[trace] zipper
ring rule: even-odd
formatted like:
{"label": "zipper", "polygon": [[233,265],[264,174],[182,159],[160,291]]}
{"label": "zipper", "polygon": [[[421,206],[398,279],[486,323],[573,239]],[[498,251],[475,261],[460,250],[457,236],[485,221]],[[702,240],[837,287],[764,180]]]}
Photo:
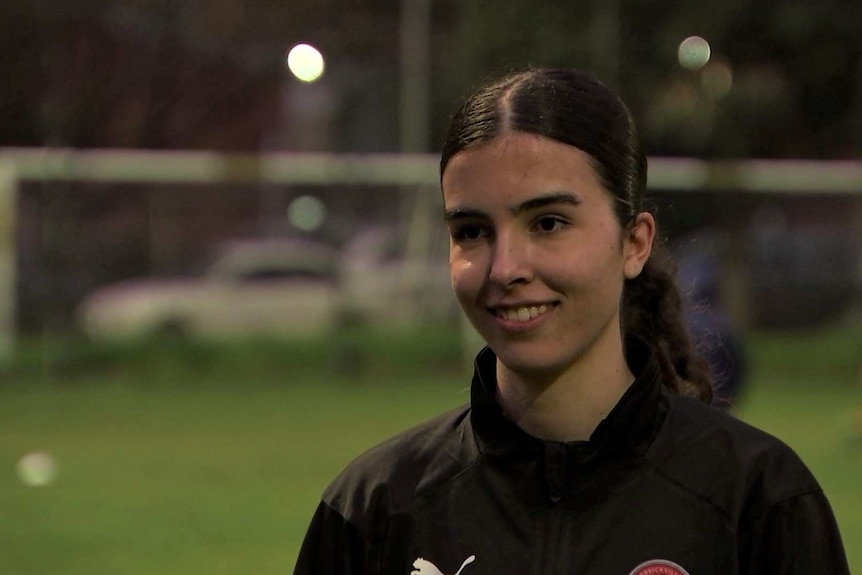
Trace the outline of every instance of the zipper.
{"label": "zipper", "polygon": [[558,572],[564,527],[563,512],[560,505],[565,493],[566,461],[566,450],[564,444],[557,442],[545,442],[544,470],[547,493],[547,504],[542,508],[545,515],[543,537],[531,572],[537,575],[552,575]]}
{"label": "zipper", "polygon": [[531,573],[538,575],[552,575],[559,572],[561,544],[564,523],[562,510],[554,504],[545,509],[546,514],[543,537],[534,559]]}
{"label": "zipper", "polygon": [[544,463],[544,470],[547,489],[549,499],[552,505],[558,504],[562,499],[565,491],[566,481],[566,449],[564,443],[554,442],[546,442],[545,446]]}

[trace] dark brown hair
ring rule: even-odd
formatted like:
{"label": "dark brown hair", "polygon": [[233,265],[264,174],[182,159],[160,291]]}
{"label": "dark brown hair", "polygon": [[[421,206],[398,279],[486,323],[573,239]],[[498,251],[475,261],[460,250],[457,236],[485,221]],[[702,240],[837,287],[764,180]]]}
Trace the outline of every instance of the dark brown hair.
{"label": "dark brown hair", "polygon": [[[509,131],[537,134],[578,148],[590,156],[594,169],[613,198],[617,218],[622,228],[628,228],[638,214],[643,212],[647,173],[647,159],[630,112],[618,96],[593,76],[577,69],[537,68],[505,76],[483,87],[468,98],[452,119],[444,143],[440,166],[441,179],[449,160],[460,151],[492,140],[499,134]],[[707,365],[692,343],[683,316],[683,304],[675,279],[675,267],[658,241],[642,272],[635,278],[626,281],[622,299],[622,325],[624,333],[640,337],[651,346],[661,367],[665,386],[674,392],[695,396],[708,403],[714,395]]]}

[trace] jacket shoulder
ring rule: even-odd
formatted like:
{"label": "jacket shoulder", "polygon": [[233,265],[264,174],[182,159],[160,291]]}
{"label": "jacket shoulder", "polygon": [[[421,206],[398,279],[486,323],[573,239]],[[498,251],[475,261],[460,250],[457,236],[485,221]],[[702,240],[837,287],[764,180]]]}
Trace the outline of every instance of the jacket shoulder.
{"label": "jacket shoulder", "polygon": [[454,409],[398,434],[358,456],[343,470],[324,492],[323,501],[347,520],[364,531],[381,522],[383,518],[407,507],[424,492],[450,479],[472,463],[478,454],[469,420],[470,409],[466,406]]}
{"label": "jacket shoulder", "polygon": [[800,495],[820,492],[821,488],[811,472],[792,448],[776,437],[768,433],[694,399],[671,396],[666,419],[648,456],[660,474],[715,506],[729,518],[759,515],[774,505]]}

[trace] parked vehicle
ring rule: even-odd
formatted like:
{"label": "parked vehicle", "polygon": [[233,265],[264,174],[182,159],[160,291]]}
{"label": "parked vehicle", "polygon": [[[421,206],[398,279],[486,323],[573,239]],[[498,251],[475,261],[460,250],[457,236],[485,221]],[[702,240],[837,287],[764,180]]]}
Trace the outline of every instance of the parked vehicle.
{"label": "parked vehicle", "polygon": [[313,336],[337,328],[345,321],[386,327],[401,326],[432,317],[444,320],[451,315],[455,301],[449,284],[444,262],[411,261],[404,257],[401,245],[392,233],[373,229],[359,235],[340,250],[319,242],[304,240],[249,240],[227,244],[211,266],[199,277],[181,279],[149,278],[125,281],[98,289],[86,298],[78,309],[78,320],[84,332],[94,340],[139,338],[157,334],[179,334],[196,337],[224,338],[250,336]]}
{"label": "parked vehicle", "polygon": [[135,338],[167,333],[206,337],[314,335],[330,328],[335,322],[341,299],[338,281],[338,251],[322,244],[295,240],[243,241],[228,244],[200,277],[180,279],[149,278],[126,281],[99,289],[85,299],[78,310],[79,321],[84,332],[95,340]]}
{"label": "parked vehicle", "polygon": [[393,230],[384,228],[370,228],[360,233],[344,246],[339,266],[346,306],[366,322],[390,326],[405,326],[421,321],[443,322],[451,318],[457,318],[461,314],[455,313],[457,305],[450,283],[446,253],[437,258],[411,258],[405,253],[406,245]]}

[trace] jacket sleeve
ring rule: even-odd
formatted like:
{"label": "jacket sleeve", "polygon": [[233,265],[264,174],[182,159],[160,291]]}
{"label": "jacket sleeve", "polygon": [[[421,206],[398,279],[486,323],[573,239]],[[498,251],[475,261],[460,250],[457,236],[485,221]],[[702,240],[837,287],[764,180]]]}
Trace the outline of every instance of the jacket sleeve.
{"label": "jacket sleeve", "polygon": [[837,524],[830,506],[822,490],[784,500],[772,506],[751,524],[747,544],[740,559],[742,573],[753,575],[806,575],[817,573],[836,575],[850,575],[849,568]]}
{"label": "jacket sleeve", "polygon": [[294,575],[369,575],[376,574],[378,570],[373,564],[377,559],[370,543],[362,534],[339,513],[321,501],[314,515],[303,542],[294,571]]}

